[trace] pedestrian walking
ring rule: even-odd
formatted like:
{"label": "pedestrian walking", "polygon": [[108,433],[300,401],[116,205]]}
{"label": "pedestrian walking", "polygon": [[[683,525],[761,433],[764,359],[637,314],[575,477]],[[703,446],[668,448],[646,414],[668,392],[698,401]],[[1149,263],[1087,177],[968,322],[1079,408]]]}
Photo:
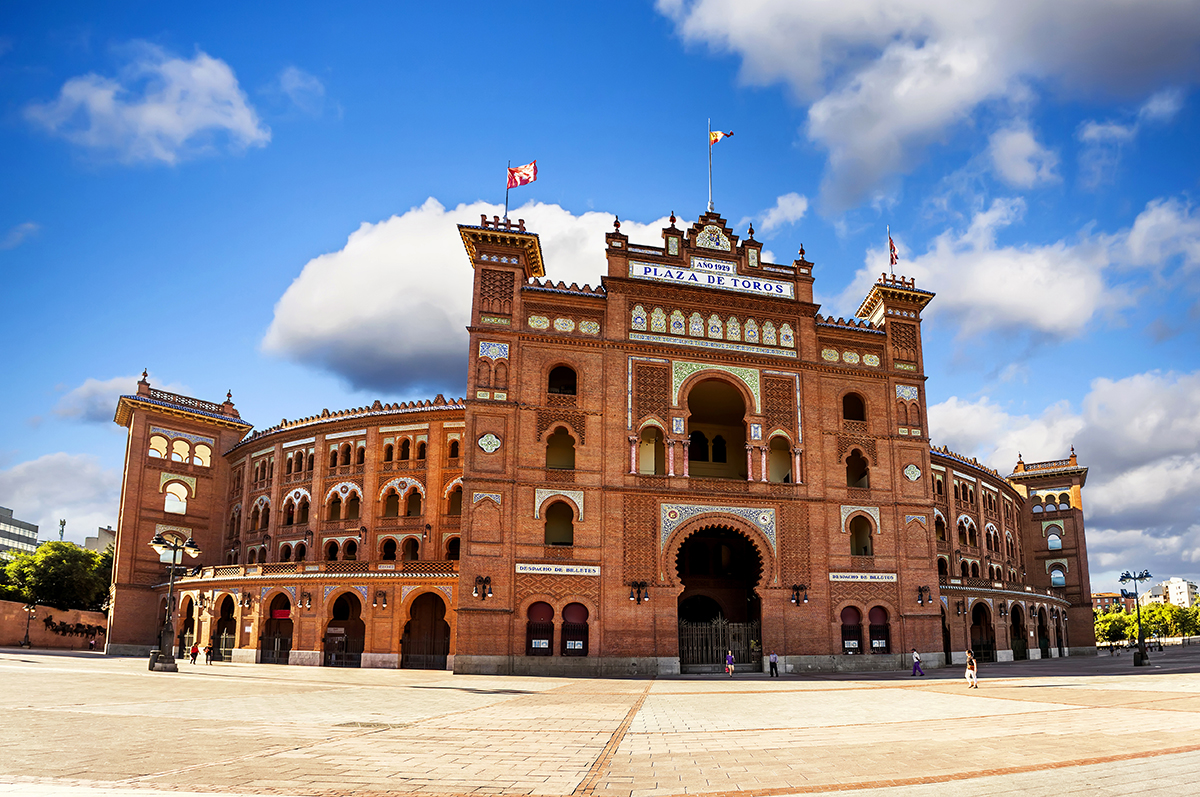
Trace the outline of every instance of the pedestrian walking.
{"label": "pedestrian walking", "polygon": [[194,666],[197,662],[197,658],[200,650],[198,644],[194,643],[190,650],[190,661]]}
{"label": "pedestrian walking", "polygon": [[912,676],[918,676],[916,675],[924,676],[924,673],[920,663],[920,656],[915,647],[912,651],[912,655],[913,667]]}
{"label": "pedestrian walking", "polygon": [[773,650],[769,655],[769,675],[773,677],[778,677],[778,656]]}
{"label": "pedestrian walking", "polygon": [[734,658],[730,649],[725,658],[725,668],[731,679],[734,673]]}
{"label": "pedestrian walking", "polygon": [[972,651],[967,651],[967,658],[965,676],[968,683],[968,688],[978,688],[978,678],[977,674],[978,666]]}
{"label": "pedestrian walking", "polygon": [[206,660],[206,665],[212,665],[212,658],[213,648],[210,642],[204,649]]}
{"label": "pedestrian walking", "polygon": [[96,644],[96,640],[94,636],[89,639],[89,650],[94,651]]}

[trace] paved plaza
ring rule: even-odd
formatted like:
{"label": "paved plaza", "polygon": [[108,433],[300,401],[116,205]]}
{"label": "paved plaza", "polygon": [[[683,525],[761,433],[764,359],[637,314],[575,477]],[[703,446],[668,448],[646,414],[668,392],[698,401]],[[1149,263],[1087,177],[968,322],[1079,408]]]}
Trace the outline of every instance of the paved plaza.
{"label": "paved plaza", "polygon": [[849,791],[862,795],[1027,794],[1179,794],[1200,792],[1200,648],[1190,647],[1153,655],[1151,667],[1134,669],[1129,655],[983,665],[979,690],[967,690],[958,667],[915,678],[904,673],[767,677],[761,674],[634,680],[459,676],[443,672],[328,669],[261,665],[181,665],[179,674],[149,673],[143,659],[0,649],[0,748],[0,796],[64,794],[149,797],[158,794],[373,795],[377,794],[478,795],[534,794],[591,797],[665,797],[688,794],[764,796]]}

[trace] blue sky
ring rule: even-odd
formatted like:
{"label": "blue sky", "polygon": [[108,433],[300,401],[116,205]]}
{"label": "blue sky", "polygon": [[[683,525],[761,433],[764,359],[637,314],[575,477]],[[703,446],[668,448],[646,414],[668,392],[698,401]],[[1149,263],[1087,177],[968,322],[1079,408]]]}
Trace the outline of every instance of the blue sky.
{"label": "blue sky", "polygon": [[543,238],[551,278],[596,283],[603,268],[602,237],[616,214],[633,238],[653,241],[667,214],[694,220],[707,203],[705,124],[736,133],[714,149],[714,202],[740,233],[751,222],[777,260],[789,261],[803,243],[825,312],[847,316],[886,263],[886,224],[902,252],[899,270],[938,294],[924,325],[933,440],[1008,472],[1019,450],[1029,460],[1065,457],[1072,443],[1091,472],[1086,495],[1093,585],[1107,590],[1125,567],[1200,579],[1200,209],[1200,102],[1200,3],[986,0],[974,4],[857,0],[833,4],[767,0],[663,0],[651,3],[423,6],[294,4],[286,10],[209,5],[201,14],[150,3],[6,5],[0,26],[0,265],[6,277],[6,383],[0,442],[0,502],[50,533],[65,516],[72,540],[115,520],[125,436],[110,420],[115,400],[148,367],[153,384],[216,401],[230,388],[243,416],[260,427],[330,408],[462,392],[468,269],[453,224],[500,211],[505,164],[539,160],[539,180],[512,193],[513,206]]}

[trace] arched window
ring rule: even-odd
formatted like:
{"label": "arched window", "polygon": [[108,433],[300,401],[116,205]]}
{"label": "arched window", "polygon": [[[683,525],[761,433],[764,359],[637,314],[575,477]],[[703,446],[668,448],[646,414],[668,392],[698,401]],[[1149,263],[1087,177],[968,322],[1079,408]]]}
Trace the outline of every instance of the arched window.
{"label": "arched window", "polygon": [[689,436],[688,457],[689,461],[705,462],[709,461],[709,444],[707,436],[701,431],[692,431]]}
{"label": "arched window", "polygon": [[291,526],[295,524],[295,507],[293,503],[289,502],[284,506],[284,515],[283,524],[286,526]]}
{"label": "arched window", "polygon": [[211,449],[206,445],[202,444],[198,444],[193,451],[193,456],[192,461],[194,465],[205,467],[209,467],[211,463]]}
{"label": "arched window", "polygon": [[325,561],[336,561],[338,557],[339,547],[337,541],[329,541],[325,546],[324,550],[325,554]]}
{"label": "arched window", "polygon": [[307,553],[307,549],[305,543],[297,543],[295,550],[295,561],[300,562],[305,561]]}
{"label": "arched window", "polygon": [[935,533],[937,541],[946,541],[946,526],[944,520],[940,517],[935,517]]}
{"label": "arched window", "polygon": [[399,516],[399,503],[400,497],[395,491],[390,489],[385,497],[384,502],[383,517],[395,517]]}
{"label": "arched window", "polygon": [[934,493],[939,496],[944,494],[944,482],[942,478],[936,477],[934,480]]}
{"label": "arched window", "polygon": [[397,557],[397,542],[393,539],[389,538],[384,541],[381,547],[381,559],[387,561],[394,561]]}
{"label": "arched window", "polygon": [[858,515],[851,520],[849,526],[851,554],[858,556],[873,556],[872,529],[870,521],[862,515]]}
{"label": "arched window", "polygon": [[477,363],[477,373],[476,378],[478,387],[490,387],[491,381],[491,366],[486,360],[480,359]]}
{"label": "arched window", "polygon": [[327,520],[332,521],[340,520],[342,516],[342,502],[340,496],[335,494],[329,503],[328,508]]}
{"label": "arched window", "polygon": [[960,486],[956,481],[953,485],[953,494],[956,501],[961,499]]}
{"label": "arched window", "polygon": [[462,506],[463,492],[461,486],[457,486],[450,494],[448,503],[447,514],[451,516],[460,516],[462,513]]}
{"label": "arched window", "polygon": [[360,497],[356,494],[352,493],[348,498],[346,505],[346,510],[345,515],[347,519],[358,519],[360,515],[360,506],[361,502]]}
{"label": "arched window", "polygon": [[172,443],[170,460],[177,462],[185,463],[190,460],[190,446],[185,440],[176,440]]}
{"label": "arched window", "polygon": [[299,504],[296,518],[296,522],[300,524],[305,524],[309,522],[309,513],[310,505],[307,498],[302,498]]}
{"label": "arched window", "polygon": [[336,449],[331,449],[329,457],[329,468],[336,468],[338,460],[338,454]]}
{"label": "arched window", "polygon": [[869,632],[871,644],[870,652],[874,654],[883,654],[890,653],[890,631],[889,616],[887,610],[881,606],[875,606],[868,612],[869,624]]}
{"label": "arched window", "polygon": [[449,444],[449,459],[456,459],[460,457],[460,444],[458,440],[451,440]]}
{"label": "arched window", "polygon": [[260,522],[259,529],[266,529],[269,527],[269,523],[271,511],[269,504],[265,504],[262,509],[262,512],[260,516]]}
{"label": "arched window", "polygon": [[545,511],[544,541],[546,545],[563,546],[573,546],[573,525],[574,515],[572,507],[563,501],[557,501],[549,505]]}
{"label": "arched window", "polygon": [[340,454],[340,465],[345,466],[351,464],[351,447],[348,442],[341,445]]}
{"label": "arched window", "polygon": [[843,419],[849,421],[866,421],[866,416],[865,403],[861,395],[854,393],[848,393],[843,398]]}
{"label": "arched window", "polygon": [[970,567],[968,562],[962,561],[960,565],[961,576],[965,578],[970,577]]}
{"label": "arched window", "polygon": [[312,471],[315,466],[315,455],[311,453],[307,457],[307,470]]}
{"label": "arched window", "polygon": [[248,552],[247,563],[250,564],[257,564],[257,549],[251,548]]}
{"label": "arched window", "polygon": [[502,390],[507,388],[507,365],[503,362],[498,362],[495,367],[493,387],[498,388]]}
{"label": "arched window", "polygon": [[188,494],[186,486],[178,482],[172,482],[166,486],[165,490],[164,507],[165,512],[177,514],[186,514]]}
{"label": "arched window", "polygon": [[293,462],[291,458],[286,459],[285,471],[285,475],[291,475],[293,471]]}
{"label": "arched window", "polygon": [[575,469],[575,444],[574,440],[567,431],[565,427],[557,427],[547,440],[546,449],[546,467],[553,469]]}
{"label": "arched window", "polygon": [[561,631],[561,656],[586,656],[588,648],[588,621],[589,613],[586,607],[579,603],[569,603],[563,609],[562,616],[563,620]]}
{"label": "arched window", "polygon": [[408,517],[417,517],[422,515],[422,497],[419,491],[415,489],[409,493],[406,504],[406,510],[405,515]]}
{"label": "arched window", "polygon": [[292,555],[292,546],[284,544],[280,550],[280,562],[290,562]]}
{"label": "arched window", "polygon": [[365,447],[361,446],[357,448],[356,455],[356,464],[361,465],[365,463]]}
{"label": "arched window", "polygon": [[867,460],[859,449],[853,449],[846,461],[846,482],[848,487],[861,488],[870,488],[869,466]]}
{"label": "arched window", "polygon": [[1051,533],[1047,535],[1047,540],[1048,550],[1062,550],[1062,541],[1059,535]]}
{"label": "arched window", "polygon": [[776,435],[769,441],[768,458],[768,481],[775,483],[789,483],[793,481],[791,472],[792,458],[788,440],[782,436]]}
{"label": "arched window", "polygon": [[406,461],[410,459],[411,447],[411,441],[406,438],[400,443],[400,454],[399,459],[402,461]]}
{"label": "arched window", "polygon": [[861,654],[861,613],[857,608],[850,606],[843,609],[840,616],[842,629],[842,643],[843,653],[849,655]]}
{"label": "arched window", "polygon": [[1065,574],[1063,570],[1056,568],[1050,571],[1050,582],[1052,587],[1064,587],[1066,584]]}
{"label": "arched window", "polygon": [[419,441],[417,445],[416,460],[426,460],[426,443],[423,441]]}
{"label": "arched window", "polygon": [[964,520],[960,520],[957,526],[958,540],[959,544],[964,545],[968,544],[968,523]]}
{"label": "arched window", "polygon": [[394,446],[391,444],[386,444],[384,448],[384,453],[383,462],[392,462],[394,455]]}
{"label": "arched window", "polygon": [[402,548],[402,557],[404,561],[416,561],[419,557],[419,543],[414,537],[409,537],[404,540]]}
{"label": "arched window", "polygon": [[971,577],[978,578],[980,574],[979,566],[977,562],[971,562]]}
{"label": "arched window", "polygon": [[548,379],[547,392],[551,394],[568,395],[577,395],[577,377],[574,369],[565,365],[560,365],[551,370]]}
{"label": "arched window", "polygon": [[713,437],[712,446],[712,462],[717,463],[725,463],[728,461],[727,452],[727,446],[725,438],[721,435],[717,435]]}
{"label": "arched window", "polygon": [[554,611],[550,604],[541,601],[531,604],[527,610],[526,656],[552,656],[552,646],[554,630]]}
{"label": "arched window", "polygon": [[149,443],[148,456],[155,458],[167,458],[168,442],[166,438],[158,435],[153,435],[150,439]]}
{"label": "arched window", "polygon": [[355,561],[357,554],[357,543],[351,539],[345,542],[343,549],[343,559],[347,561]]}
{"label": "arched window", "polygon": [[949,576],[949,565],[947,560],[942,557],[938,557],[938,572],[939,576]]}
{"label": "arched window", "polygon": [[251,511],[249,529],[254,530],[258,529],[259,525],[260,511],[258,507],[256,507]]}
{"label": "arched window", "polygon": [[447,541],[446,558],[447,560],[456,561],[460,559],[460,537],[452,537]]}
{"label": "arched window", "polygon": [[642,429],[639,439],[638,452],[638,473],[645,475],[665,475],[665,445],[662,430],[654,426],[647,426]]}

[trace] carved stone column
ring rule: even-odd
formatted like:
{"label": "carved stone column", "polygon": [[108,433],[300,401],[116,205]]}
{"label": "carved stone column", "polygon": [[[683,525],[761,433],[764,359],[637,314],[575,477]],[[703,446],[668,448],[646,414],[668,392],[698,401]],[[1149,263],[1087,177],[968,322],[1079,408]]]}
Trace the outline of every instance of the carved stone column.
{"label": "carved stone column", "polygon": [[769,482],[768,457],[768,448],[765,446],[759,446],[761,465],[761,475],[760,482]]}
{"label": "carved stone column", "polygon": [[674,477],[675,473],[674,468],[675,440],[667,440],[667,455],[668,459],[667,466],[667,470],[668,476]]}
{"label": "carved stone column", "polygon": [[802,449],[798,447],[794,447],[792,450],[793,462],[792,483],[801,483],[802,480],[800,471],[801,461],[801,453]]}
{"label": "carved stone column", "polygon": [[690,463],[689,453],[690,439],[685,438],[685,439],[680,440],[683,462],[683,477],[690,478]]}
{"label": "carved stone column", "polygon": [[629,435],[628,440],[630,444],[630,452],[631,456],[630,465],[630,474],[637,474],[637,449],[638,437]]}
{"label": "carved stone column", "polygon": [[747,481],[754,482],[753,469],[753,447],[747,444],[745,447],[747,460]]}

